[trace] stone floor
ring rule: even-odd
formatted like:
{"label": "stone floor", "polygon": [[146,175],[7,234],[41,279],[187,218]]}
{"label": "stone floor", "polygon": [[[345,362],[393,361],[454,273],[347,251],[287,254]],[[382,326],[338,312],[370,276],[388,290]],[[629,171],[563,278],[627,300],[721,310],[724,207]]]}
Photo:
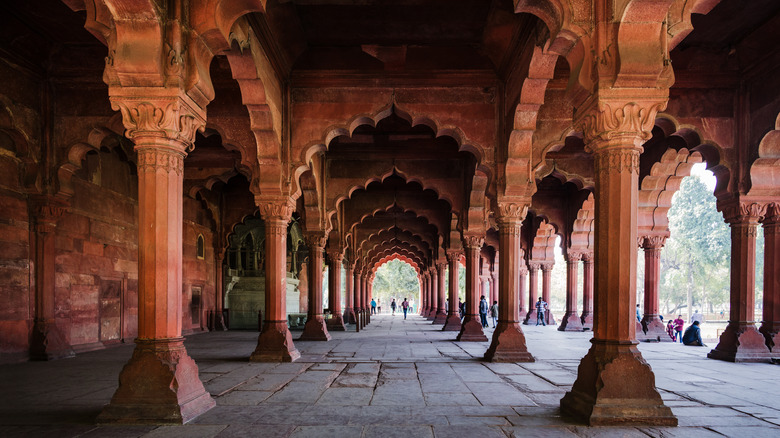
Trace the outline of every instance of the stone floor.
{"label": "stone floor", "polygon": [[711,436],[780,437],[780,366],[768,364],[735,364],[705,359],[709,348],[688,347],[671,343],[640,344],[640,350],[652,366],[660,393],[679,419],[678,428],[639,427],[591,428],[560,416],[559,400],[575,379],[577,364],[589,347],[590,333],[560,333],[553,327],[526,327],[528,345],[537,362],[520,364],[492,364],[479,361],[488,343],[454,343],[455,332],[443,332],[418,316],[380,315],[362,332],[335,332],[330,342],[295,342],[303,357],[293,364],[250,363],[247,359],[256,344],[257,332],[220,332],[191,336],[186,342],[189,353],[197,362],[206,388],[215,398],[218,406],[184,426],[95,426],[94,420],[117,386],[117,375],[133,351],[131,345],[78,355],[75,359],[0,366],[0,436],[5,437],[256,437],[405,437],[576,437],[706,437]]}

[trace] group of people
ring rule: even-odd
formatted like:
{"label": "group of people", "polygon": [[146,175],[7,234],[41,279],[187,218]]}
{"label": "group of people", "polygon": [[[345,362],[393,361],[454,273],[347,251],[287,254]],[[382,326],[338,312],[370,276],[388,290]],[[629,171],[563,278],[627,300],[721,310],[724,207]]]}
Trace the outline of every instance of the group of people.
{"label": "group of people", "polygon": [[683,343],[684,345],[697,346],[706,346],[702,340],[700,326],[703,318],[697,309],[691,318],[691,323],[683,333],[684,321],[681,314],[675,319],[667,321],[667,332],[673,341]]}
{"label": "group of people", "polygon": [[[410,306],[410,304],[406,297],[400,305],[403,311],[404,317],[404,319],[407,319],[407,314],[409,310]],[[396,302],[395,298],[393,298],[390,305],[392,311],[392,315],[394,315],[396,310],[399,306]]]}

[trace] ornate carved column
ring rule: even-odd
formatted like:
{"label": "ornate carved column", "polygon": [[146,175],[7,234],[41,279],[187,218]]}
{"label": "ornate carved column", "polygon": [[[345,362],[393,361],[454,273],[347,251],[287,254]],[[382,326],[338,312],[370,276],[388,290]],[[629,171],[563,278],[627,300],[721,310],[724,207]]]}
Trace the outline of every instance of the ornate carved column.
{"label": "ornate carved column", "polygon": [[536,308],[538,284],[538,273],[541,263],[531,261],[528,263],[529,287],[529,307],[524,324],[529,325],[535,325],[537,320],[537,313]]}
{"label": "ornate carved column", "polygon": [[533,362],[534,358],[527,350],[524,334],[521,327],[520,310],[520,294],[523,293],[520,268],[524,263],[523,251],[521,247],[521,232],[522,222],[527,212],[530,202],[522,204],[500,203],[497,218],[499,229],[499,267],[498,271],[499,279],[499,317],[492,337],[491,344],[485,354],[484,359],[493,362]]}
{"label": "ornate carved column", "polygon": [[764,282],[762,326],[759,330],[764,336],[772,354],[774,360],[780,359],[780,204],[772,203],[767,206],[767,211],[762,222],[763,226],[765,242],[764,251]]}
{"label": "ornate carved column", "polygon": [[459,291],[458,278],[459,262],[461,254],[459,251],[448,250],[446,254],[449,265],[449,312],[444,326],[442,330],[447,331],[460,331],[461,327],[461,320],[459,314],[459,308],[458,299]]}
{"label": "ornate carved column", "polygon": [[458,341],[487,341],[487,337],[484,334],[478,309],[481,289],[480,286],[479,271],[480,251],[484,241],[484,236],[464,236],[463,242],[465,247],[466,261],[466,310],[459,334],[456,339]]}
{"label": "ornate carved column", "polygon": [[769,362],[772,356],[764,337],[755,327],[755,282],[756,238],[758,221],[766,213],[766,206],[755,203],[737,201],[723,209],[725,218],[731,229],[731,270],[730,293],[730,312],[729,323],[721,336],[717,347],[707,354],[709,358],[735,362]]}
{"label": "ornate carved column", "polygon": [[[523,257],[521,256],[519,261],[514,262],[519,264],[519,282],[518,286],[519,298],[519,320],[524,321],[528,313],[525,308],[526,304],[528,281],[528,268]],[[527,307],[530,309],[530,305]]]}
{"label": "ornate carved column", "polygon": [[436,283],[435,268],[432,266],[426,270],[427,278],[427,286],[430,303],[429,310],[426,319],[429,321],[433,321],[436,316],[438,305],[438,296],[436,288]]}
{"label": "ornate carved column", "polygon": [[593,330],[593,280],[594,276],[593,253],[585,253],[582,255],[583,265],[583,311],[581,316],[582,324],[584,330]]}
{"label": "ornate carved column", "polygon": [[55,233],[58,219],[64,214],[67,205],[63,200],[50,196],[41,195],[31,197],[29,204],[32,227],[34,259],[35,285],[35,311],[32,334],[30,340],[30,360],[50,360],[73,357],[75,353],[56,324],[55,310]]}
{"label": "ornate carved column", "polygon": [[551,274],[553,267],[553,263],[551,262],[541,263],[542,279],[542,295],[543,299],[548,305],[548,310],[545,316],[546,318],[545,320],[548,325],[555,325],[556,323],[553,313],[551,309]]}
{"label": "ornate carved column", "polygon": [[566,257],[567,269],[566,300],[566,311],[562,319],[558,330],[563,331],[583,331],[582,322],[577,312],[577,289],[578,283],[577,274],[579,263],[581,259],[581,253],[577,252],[569,252]]}
{"label": "ornate carved column", "polygon": [[223,314],[224,294],[224,265],[223,265],[225,253],[224,249],[215,245],[214,251],[215,253],[215,289],[216,293],[215,300],[214,330],[217,331],[223,331],[227,330]]}
{"label": "ornate carved column", "polygon": [[369,283],[369,276],[368,269],[364,267],[364,271],[361,276],[361,295],[362,307],[365,317],[365,325],[370,324],[371,316],[370,312]]}
{"label": "ornate carved column", "polygon": [[427,272],[421,272],[418,277],[420,286],[420,295],[419,312],[423,317],[427,317],[429,310],[428,283],[428,279]]}
{"label": "ornate carved column", "polygon": [[262,331],[259,336],[257,347],[250,357],[250,361],[271,362],[291,362],[299,358],[300,354],[294,345],[287,323],[286,298],[286,253],[287,227],[295,208],[291,199],[264,199],[256,198],[255,202],[259,207],[261,216],[265,223],[265,311]]}
{"label": "ornate carved column", "polygon": [[309,255],[309,305],[307,319],[303,332],[299,340],[306,341],[329,341],[331,337],[328,331],[323,313],[323,294],[322,290],[323,286],[323,258],[326,236],[324,232],[312,232],[306,234],[306,239],[310,250]]}
{"label": "ornate carved column", "polygon": [[343,319],[343,321],[349,324],[355,324],[354,298],[353,289],[354,281],[352,261],[349,261],[344,264],[345,274],[345,309]]}
{"label": "ornate carved column", "polygon": [[638,182],[639,158],[642,143],[650,138],[657,111],[665,105],[666,99],[660,97],[620,100],[615,90],[602,90],[603,95],[594,95],[581,107],[577,122],[584,135],[587,150],[594,154],[595,188],[595,313],[592,346],[580,363],[577,380],[561,401],[561,412],[587,421],[591,425],[629,423],[675,425],[677,421],[655,388],[654,374],[636,347],[635,329]]}
{"label": "ornate carved column", "polygon": [[329,305],[331,312],[331,317],[327,322],[327,328],[331,331],[344,331],[346,330],[342,316],[341,307],[341,272],[343,256],[341,251],[335,250],[328,253],[330,261],[329,278]]}
{"label": "ornate carved column", "polygon": [[435,288],[438,299],[437,312],[433,322],[433,324],[445,324],[448,318],[446,289],[445,284],[445,275],[446,265],[443,259],[436,262],[435,279]]}
{"label": "ornate carved column", "polygon": [[139,210],[138,231],[138,276],[138,335],[133,355],[120,374],[118,390],[98,418],[99,422],[183,423],[212,408],[215,403],[199,379],[197,366],[185,349],[182,335],[182,252],[183,218],[183,160],[193,143],[196,130],[205,124],[205,113],[184,95],[152,98],[112,96],[112,107],[121,110],[127,137],[134,141],[137,154]]}
{"label": "ornate carved column", "polygon": [[641,341],[645,340],[656,341],[672,341],[666,332],[666,327],[659,317],[659,296],[660,274],[660,261],[661,251],[665,243],[666,237],[657,235],[644,238],[642,247],[644,251],[645,272],[644,277],[644,314],[642,322],[643,333],[637,332],[637,339]]}

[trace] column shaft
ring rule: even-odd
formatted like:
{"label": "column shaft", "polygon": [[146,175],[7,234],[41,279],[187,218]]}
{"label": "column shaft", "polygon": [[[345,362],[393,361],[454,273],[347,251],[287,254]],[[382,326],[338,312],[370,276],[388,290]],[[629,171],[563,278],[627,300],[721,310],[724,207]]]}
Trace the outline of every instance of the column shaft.
{"label": "column shaft", "polygon": [[466,313],[456,340],[461,341],[487,341],[487,337],[484,334],[478,308],[480,300],[480,283],[479,272],[480,250],[484,241],[483,237],[469,236],[464,240],[465,245],[466,261]]}
{"label": "column shaft", "polygon": [[528,263],[529,288],[528,293],[529,298],[528,311],[524,322],[527,326],[529,324],[533,325],[536,324],[537,316],[536,306],[538,289],[538,273],[540,265],[537,263]]}
{"label": "column shaft", "polygon": [[666,332],[666,328],[659,315],[660,259],[662,247],[665,241],[665,237],[659,236],[652,236],[644,239],[643,245],[644,253],[645,272],[644,291],[644,314],[642,322],[642,326],[643,332],[637,332],[637,339],[643,341],[672,341]]}
{"label": "column shaft", "polygon": [[594,267],[592,254],[583,254],[583,311],[581,317],[583,328],[585,330],[593,330],[593,303]]}
{"label": "column shaft", "polygon": [[763,305],[763,316],[760,331],[765,337],[767,345],[771,351],[773,359],[780,359],[780,204],[774,203],[768,207],[767,214],[763,221],[763,226],[765,242],[764,251],[764,282]]}
{"label": "column shaft", "polygon": [[569,253],[566,260],[567,266],[566,301],[566,311],[562,319],[558,330],[563,331],[583,331],[582,324],[580,317],[577,312],[577,301],[578,269],[581,256],[579,253]]}
{"label": "column shaft", "polygon": [[545,316],[545,320],[548,325],[555,325],[556,323],[553,313],[551,309],[551,275],[553,264],[551,263],[545,263],[541,265],[542,275],[542,294],[543,300],[547,303],[548,307],[547,312]]}
{"label": "column shaft", "polygon": [[346,263],[344,268],[345,270],[345,309],[343,318],[345,323],[351,324],[355,324],[355,303],[353,290],[354,281],[352,263]]}
{"label": "column shaft", "polygon": [[327,327],[329,331],[345,331],[344,321],[342,317],[341,306],[341,279],[342,257],[340,252],[334,251],[329,253],[330,264],[329,269],[329,306],[331,313],[331,318],[327,320]]}
{"label": "column shaft", "polygon": [[726,219],[731,228],[731,271],[730,294],[730,316],[728,325],[721,335],[718,345],[708,354],[709,358],[724,360],[734,362],[766,362],[772,359],[764,337],[755,326],[755,283],[756,237],[758,221],[763,214],[765,208],[755,203],[740,203],[725,210]]}
{"label": "column shaft", "polygon": [[499,226],[499,267],[498,271],[499,289],[499,318],[491,340],[491,344],[485,354],[484,359],[493,362],[533,362],[534,358],[527,350],[524,334],[521,327],[520,304],[520,296],[522,292],[521,267],[524,263],[521,245],[521,226],[527,207],[523,208],[513,204],[506,205],[500,204],[497,222]]}
{"label": "column shaft", "polygon": [[449,265],[449,312],[444,326],[442,330],[447,331],[460,331],[461,327],[461,321],[459,313],[459,308],[458,297],[459,293],[458,288],[458,276],[460,254],[457,252],[448,252],[447,254]]}

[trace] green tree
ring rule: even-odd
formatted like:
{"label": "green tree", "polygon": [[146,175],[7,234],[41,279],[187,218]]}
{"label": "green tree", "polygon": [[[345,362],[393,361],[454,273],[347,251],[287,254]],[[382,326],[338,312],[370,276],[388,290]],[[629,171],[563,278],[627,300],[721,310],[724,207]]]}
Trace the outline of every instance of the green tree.
{"label": "green tree", "polygon": [[416,306],[419,302],[419,294],[420,286],[416,271],[408,264],[400,260],[396,259],[388,262],[378,268],[376,274],[373,286],[373,298],[377,299],[385,312],[388,308],[392,298],[396,298],[397,303],[403,302],[404,297],[414,301]]}
{"label": "green tree", "polygon": [[676,313],[687,306],[687,296],[691,293],[693,306],[704,311],[713,311],[728,302],[729,290],[730,231],[721,214],[716,209],[714,196],[699,176],[692,176],[684,179],[679,190],[674,196],[668,215],[671,236],[667,241],[661,257],[661,284],[660,297],[662,308],[666,307],[667,313]]}

